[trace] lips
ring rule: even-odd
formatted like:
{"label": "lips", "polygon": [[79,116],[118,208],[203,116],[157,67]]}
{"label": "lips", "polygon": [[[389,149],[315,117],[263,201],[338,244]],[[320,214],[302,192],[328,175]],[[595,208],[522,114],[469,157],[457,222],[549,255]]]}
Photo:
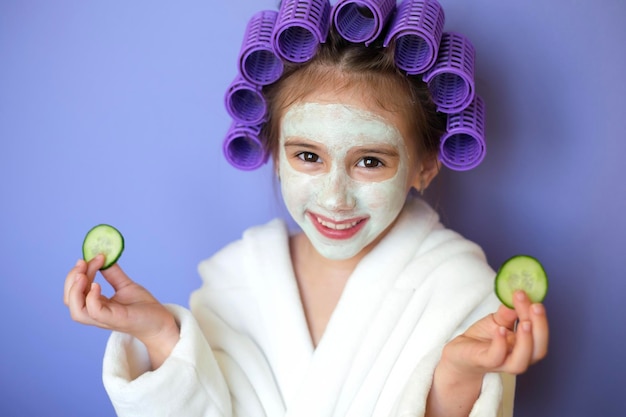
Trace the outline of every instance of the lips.
{"label": "lips", "polygon": [[343,240],[351,238],[361,230],[367,222],[368,218],[366,217],[349,219],[340,221],[335,221],[323,216],[309,212],[308,213],[309,219],[320,233],[325,237],[331,239]]}

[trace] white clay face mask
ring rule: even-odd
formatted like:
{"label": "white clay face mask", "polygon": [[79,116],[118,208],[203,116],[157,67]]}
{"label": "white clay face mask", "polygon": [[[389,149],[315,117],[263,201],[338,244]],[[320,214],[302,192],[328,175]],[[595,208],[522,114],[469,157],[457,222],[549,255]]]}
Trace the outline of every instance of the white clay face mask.
{"label": "white clay face mask", "polygon": [[[287,208],[294,219],[320,254],[329,259],[349,259],[357,255],[387,230],[401,211],[406,199],[409,170],[408,154],[404,139],[396,127],[378,114],[357,107],[341,104],[300,103],[292,106],[283,117],[280,138],[279,170],[282,194]],[[376,171],[371,166],[371,157],[384,159],[390,154],[391,167]],[[379,172],[388,172],[389,176],[380,178]]]}

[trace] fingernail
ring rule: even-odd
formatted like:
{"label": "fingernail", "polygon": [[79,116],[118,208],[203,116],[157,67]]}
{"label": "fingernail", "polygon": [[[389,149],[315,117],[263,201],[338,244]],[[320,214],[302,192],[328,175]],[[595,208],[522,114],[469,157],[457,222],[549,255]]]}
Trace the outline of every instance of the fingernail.
{"label": "fingernail", "polygon": [[499,331],[500,335],[505,336],[506,336],[507,330],[504,326],[500,326],[499,329]]}
{"label": "fingernail", "polygon": [[74,282],[78,281],[80,277],[80,274],[76,274],[74,278]]}
{"label": "fingernail", "polygon": [[75,265],[75,267],[79,266],[81,262],[81,259],[78,259]]}
{"label": "fingernail", "polygon": [[525,299],[526,295],[523,291],[516,291],[515,296],[517,300],[522,301]]}
{"label": "fingernail", "polygon": [[531,307],[532,310],[534,314],[539,315],[543,314],[544,313],[544,309],[542,305],[540,304],[533,304]]}

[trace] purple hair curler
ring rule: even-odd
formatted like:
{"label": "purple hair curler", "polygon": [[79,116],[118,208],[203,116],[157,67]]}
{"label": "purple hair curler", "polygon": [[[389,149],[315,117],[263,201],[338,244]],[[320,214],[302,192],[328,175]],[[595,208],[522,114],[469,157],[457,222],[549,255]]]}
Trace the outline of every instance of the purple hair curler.
{"label": "purple hair curler", "polygon": [[485,130],[485,108],[483,100],[479,95],[475,95],[474,99],[467,108],[459,113],[448,115],[447,126],[447,131],[441,139],[440,144],[440,159],[444,165],[454,170],[463,171],[471,169],[479,165],[485,157],[486,149],[485,138],[484,134]]}
{"label": "purple hair curler", "polygon": [[330,24],[330,0],[282,0],[272,37],[274,48],[278,55],[289,62],[302,63],[308,61],[315,55],[319,44],[326,41]]}
{"label": "purple hair curler", "polygon": [[438,56],[435,65],[424,74],[423,79],[427,84],[439,111],[446,113],[458,113],[468,106],[472,102],[475,93],[474,80],[474,69],[475,49],[469,39],[459,33],[443,33]]}
{"label": "purple hair curler", "polygon": [[335,27],[340,35],[345,39],[351,42],[358,43],[364,42],[367,46],[379,36],[382,30],[395,8],[396,0],[339,0],[333,7],[331,14]]}
{"label": "purple hair curler", "polygon": [[252,126],[244,125],[233,121],[228,131],[223,143],[223,153],[230,164],[236,168],[247,171],[256,169],[268,161],[268,156],[264,148],[260,135],[261,125]]}
{"label": "purple hair curler", "polygon": [[423,73],[435,64],[442,36],[445,19],[445,14],[441,5],[435,0],[404,0],[398,8],[384,42],[385,48],[395,38],[395,62],[399,68],[412,75]]}
{"label": "purple hair curler", "polygon": [[256,13],[248,22],[239,55],[239,71],[242,76],[252,83],[259,85],[265,85],[270,84],[279,79],[283,71],[283,62],[276,54],[273,48],[272,39],[272,34],[276,21],[278,15],[277,11],[269,10]]}
{"label": "purple hair curler", "polygon": [[249,82],[240,75],[238,75],[228,88],[225,95],[225,106],[228,113],[235,121],[248,125],[255,125],[264,121],[266,113],[266,102],[260,87]]}

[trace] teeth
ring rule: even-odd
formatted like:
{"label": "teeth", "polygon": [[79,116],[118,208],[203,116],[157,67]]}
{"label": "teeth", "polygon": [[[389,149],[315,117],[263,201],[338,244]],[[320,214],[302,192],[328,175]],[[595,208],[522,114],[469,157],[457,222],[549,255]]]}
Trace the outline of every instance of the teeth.
{"label": "teeth", "polygon": [[359,221],[354,221],[354,222],[338,224],[330,222],[325,221],[317,216],[317,221],[325,227],[336,230],[343,230],[348,229],[353,227],[359,223]]}

